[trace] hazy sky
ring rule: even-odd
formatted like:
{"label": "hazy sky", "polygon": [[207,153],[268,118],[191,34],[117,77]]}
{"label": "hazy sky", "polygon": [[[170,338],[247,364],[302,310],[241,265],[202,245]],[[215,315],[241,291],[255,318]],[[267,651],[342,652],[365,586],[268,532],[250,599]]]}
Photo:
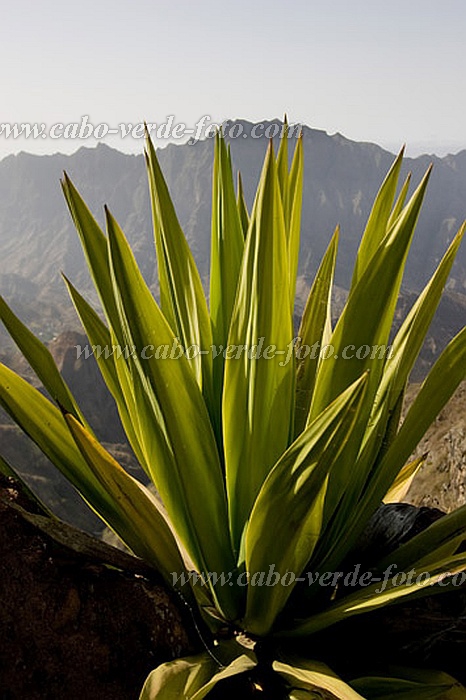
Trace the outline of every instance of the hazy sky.
{"label": "hazy sky", "polygon": [[[86,114],[91,124],[117,128],[120,123],[165,122],[169,115],[193,129],[201,116],[208,115],[214,121],[237,117],[256,121],[282,116],[286,110],[290,120],[359,140],[373,141],[395,149],[406,140],[412,153],[422,150],[439,153],[466,148],[466,0],[331,0],[327,2],[311,0],[237,0],[233,2],[134,0],[81,0],[77,3],[15,0],[3,14],[0,32],[1,80],[0,124],[18,122],[45,123],[46,137],[20,139],[0,135],[0,157],[21,150],[39,153],[70,152],[96,141],[49,137],[51,125],[79,123]],[[142,141],[106,137],[105,142],[125,150],[142,152]]]}

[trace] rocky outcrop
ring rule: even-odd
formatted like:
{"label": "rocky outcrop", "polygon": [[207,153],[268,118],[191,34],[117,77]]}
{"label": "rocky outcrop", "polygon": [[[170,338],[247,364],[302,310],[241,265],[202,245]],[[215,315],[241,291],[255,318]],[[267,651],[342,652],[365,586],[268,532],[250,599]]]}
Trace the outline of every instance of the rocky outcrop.
{"label": "rocky outcrop", "polygon": [[162,584],[159,576],[140,561],[73,529],[42,517],[9,480],[0,476],[0,695],[3,700],[44,700],[48,698],[59,700],[136,700],[147,674],[160,663],[197,650],[198,643],[185,608]]}
{"label": "rocky outcrop", "polygon": [[[450,402],[439,415],[417,447],[414,457],[427,453],[427,458],[425,464],[415,478],[407,496],[408,501],[419,506],[437,507],[446,511],[450,511],[466,503],[466,431],[464,421],[466,413],[466,382],[463,382]],[[408,401],[412,400],[417,387],[411,386],[408,393]]]}

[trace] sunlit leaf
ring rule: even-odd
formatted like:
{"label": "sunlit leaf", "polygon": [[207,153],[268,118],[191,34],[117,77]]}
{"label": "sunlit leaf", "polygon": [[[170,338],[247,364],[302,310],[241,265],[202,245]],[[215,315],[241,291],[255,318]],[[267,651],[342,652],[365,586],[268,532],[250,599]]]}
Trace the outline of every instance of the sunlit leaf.
{"label": "sunlit leaf", "polygon": [[0,299],[0,319],[4,324],[13,339],[50,395],[70,412],[84,422],[86,422],[75,400],[60,373],[50,352],[46,347],[20,320],[12,311],[1,296]]}
{"label": "sunlit leaf", "polygon": [[[156,245],[160,291],[161,308],[170,326],[185,349],[193,347],[203,351],[210,350],[212,338],[209,314],[199,274],[191,252],[180,225],[150,137],[146,141],[146,160],[151,194],[155,241]],[[197,351],[189,361],[209,406],[212,400],[212,353]]]}
{"label": "sunlit leaf", "polygon": [[384,498],[384,503],[398,503],[403,501],[406,496],[411,485],[417,473],[424,463],[427,457],[427,454],[423,454],[422,456],[406,464],[400,471]]}
{"label": "sunlit leaf", "polygon": [[[321,530],[327,479],[337,464],[358,414],[368,376],[364,376],[332,403],[298,438],[273,468],[261,489],[254,505],[246,533],[246,563],[250,578],[245,625],[252,634],[261,635],[267,634],[290,594],[297,579],[310,559]],[[271,577],[273,583],[264,584],[266,576]]]}
{"label": "sunlit leaf", "polygon": [[288,446],[292,427],[294,399],[294,362],[286,357],[293,338],[292,316],[289,299],[288,257],[283,215],[274,155],[270,145],[249,230],[228,341],[233,350],[226,358],[223,397],[223,427],[227,484],[231,529],[235,546],[238,550],[243,530],[258,491],[269,470]]}
{"label": "sunlit leaf", "polygon": [[[185,571],[183,561],[174,537],[156,499],[149,490],[126,472],[118,463],[71,414],[66,414],[65,419],[72,435],[89,468],[105,492],[115,505],[115,516],[110,523],[112,527],[126,544],[140,557],[154,566],[163,576],[167,583],[173,585],[173,574],[180,574]],[[186,594],[190,594],[189,587],[186,587]]]}
{"label": "sunlit leaf", "polygon": [[315,384],[315,378],[324,343],[324,335],[326,327],[331,323],[331,297],[338,244],[339,231],[337,227],[317,273],[309,294],[298,333],[299,343],[297,350],[298,360],[296,378],[295,436],[299,435],[306,425]]}
{"label": "sunlit leaf", "polygon": [[361,695],[344,682],[329,668],[323,663],[316,661],[312,661],[292,655],[284,656],[284,660],[273,661],[273,669],[286,680],[292,690],[290,697],[302,698],[306,696],[292,695],[296,690],[309,691],[313,693],[308,697],[316,699],[323,696],[318,691],[326,691],[325,697],[331,697],[337,700],[364,700],[364,696]]}
{"label": "sunlit leaf", "polygon": [[[146,423],[150,428],[154,453],[149,467],[152,477],[179,535],[196,565],[203,571],[231,571],[234,565],[228,528],[225,491],[216,443],[208,413],[195,376],[186,357],[178,352],[161,360],[156,358],[153,352],[145,353],[145,349],[160,346],[177,347],[172,331],[139,272],[135,259],[121,230],[111,215],[107,212],[109,244],[113,280],[118,301],[118,307],[127,344],[136,349],[131,357],[134,363],[132,371],[137,374],[148,400],[140,409],[147,413]],[[228,605],[237,591],[227,587],[218,587],[218,594]],[[200,493],[203,499],[203,507],[199,507]],[[233,614],[231,607],[226,614]]]}

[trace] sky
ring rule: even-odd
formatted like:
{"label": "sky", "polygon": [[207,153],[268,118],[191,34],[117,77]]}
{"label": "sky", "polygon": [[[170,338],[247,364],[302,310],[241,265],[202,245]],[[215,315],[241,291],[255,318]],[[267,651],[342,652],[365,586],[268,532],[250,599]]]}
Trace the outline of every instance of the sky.
{"label": "sky", "polygon": [[[409,154],[456,152],[466,147],[466,2],[462,0],[287,0],[237,0],[230,2],[135,0],[82,0],[78,3],[15,0],[2,15],[0,34],[0,157],[23,150],[34,153],[74,152],[82,146],[94,146],[99,140],[125,151],[142,153],[142,139],[105,133],[147,121],[158,126],[186,124],[168,135],[172,141],[185,141],[203,116],[205,126],[238,117],[256,122],[288,114],[289,120],[360,141],[371,141],[395,151],[406,142]],[[44,125],[37,138],[14,137],[14,131],[4,131],[16,123]],[[166,133],[158,139],[159,146],[167,143]]]}

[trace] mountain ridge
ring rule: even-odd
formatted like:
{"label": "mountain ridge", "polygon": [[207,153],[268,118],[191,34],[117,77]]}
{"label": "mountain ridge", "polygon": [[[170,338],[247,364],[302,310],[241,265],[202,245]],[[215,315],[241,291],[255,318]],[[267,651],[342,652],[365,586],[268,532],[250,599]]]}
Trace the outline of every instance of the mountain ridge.
{"label": "mountain ridge", "polygon": [[[59,178],[65,168],[99,222],[103,224],[103,203],[107,204],[128,236],[148,282],[156,289],[156,268],[147,183],[142,155],[125,154],[101,142],[94,149],[83,146],[71,155],[60,154],[40,156],[22,153],[5,157],[0,164],[0,292],[8,299],[14,298],[20,289],[28,298],[55,298],[64,292],[59,273],[61,269],[81,289],[92,294],[82,252],[59,186]],[[330,136],[326,132],[303,126],[305,153],[305,172],[300,275],[310,282],[336,225],[341,226],[341,244],[336,276],[337,284],[347,288],[358,242],[376,192],[393,159],[393,154],[374,143],[352,141],[338,133]],[[417,291],[425,283],[466,214],[466,150],[443,158],[425,156],[405,159],[402,177],[411,169],[416,184],[432,159],[435,166],[407,269],[405,287]],[[168,144],[157,152],[181,222],[205,283],[209,274],[211,171],[213,155],[213,139],[192,144]],[[243,130],[242,137],[229,139],[234,166],[241,171],[248,204],[258,178],[266,148],[266,137],[252,138],[253,123],[235,120]],[[466,250],[462,250],[448,285],[463,294],[466,289]],[[279,121],[264,122],[265,127]]]}

